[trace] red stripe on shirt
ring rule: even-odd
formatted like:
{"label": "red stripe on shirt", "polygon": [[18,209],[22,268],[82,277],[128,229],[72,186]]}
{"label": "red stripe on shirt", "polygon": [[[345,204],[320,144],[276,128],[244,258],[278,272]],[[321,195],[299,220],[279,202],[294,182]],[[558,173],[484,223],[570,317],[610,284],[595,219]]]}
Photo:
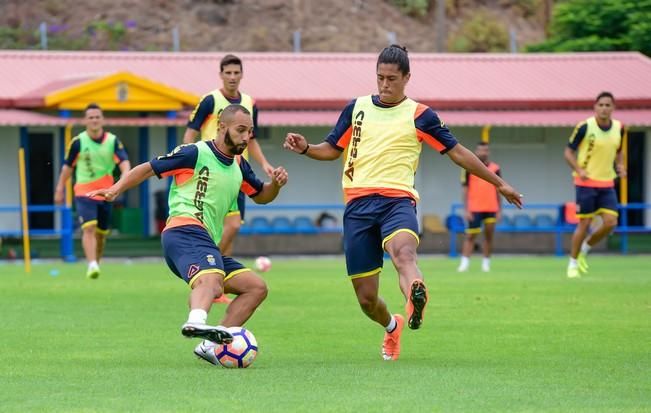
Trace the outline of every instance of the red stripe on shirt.
{"label": "red stripe on shirt", "polygon": [[257,192],[254,187],[249,184],[248,182],[244,181],[242,181],[241,190],[243,192],[247,195],[251,195],[256,193]]}
{"label": "red stripe on shirt", "polygon": [[344,148],[348,146],[349,143],[352,136],[352,126],[350,126],[342,135],[342,136],[338,139],[337,144],[340,148]]}
{"label": "red stripe on shirt", "polygon": [[445,146],[437,140],[432,136],[427,133],[422,131],[418,129],[416,129],[417,136],[419,140],[419,141],[424,142],[423,141],[436,150],[440,152],[444,150],[445,150]]}
{"label": "red stripe on shirt", "polygon": [[428,109],[428,106],[424,105],[419,103],[416,110],[414,114],[414,119],[417,119],[424,111]]}

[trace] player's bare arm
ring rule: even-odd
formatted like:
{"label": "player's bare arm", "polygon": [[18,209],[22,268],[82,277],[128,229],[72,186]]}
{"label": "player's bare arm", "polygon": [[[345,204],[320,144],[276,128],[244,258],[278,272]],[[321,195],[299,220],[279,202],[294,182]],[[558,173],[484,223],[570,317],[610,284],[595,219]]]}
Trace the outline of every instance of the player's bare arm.
{"label": "player's bare arm", "polygon": [[61,173],[56,187],[55,192],[54,198],[55,204],[62,204],[64,201],[64,196],[65,186],[72,174],[73,169],[69,166],[64,164],[61,170]]}
{"label": "player's bare arm", "polygon": [[618,177],[623,178],[627,176],[627,172],[626,167],[624,161],[624,157],[622,151],[617,152],[615,163],[616,165],[616,170]]}
{"label": "player's bare arm", "polygon": [[252,198],[257,204],[265,204],[271,202],[276,198],[279,193],[281,188],[287,183],[288,177],[287,171],[281,166],[276,168],[272,172],[272,177],[271,181],[265,183],[262,190],[259,194]]}
{"label": "player's bare arm", "polygon": [[248,149],[251,155],[258,163],[269,178],[273,178],[273,172],[275,168],[269,163],[264,155],[260,146],[257,139],[250,139],[248,145]]}
{"label": "player's bare arm", "polygon": [[576,151],[569,147],[566,147],[564,151],[564,157],[566,161],[573,171],[575,171],[579,176],[583,180],[587,179],[587,172],[578,165],[576,155]]}
{"label": "player's bare arm", "polygon": [[489,170],[473,152],[469,150],[461,144],[457,144],[447,153],[453,162],[467,170],[470,173],[494,185],[497,189],[508,202],[522,209],[522,195],[497,175]]}
{"label": "player's bare arm", "polygon": [[191,128],[186,128],[186,130],[183,137],[183,143],[186,144],[192,143],[196,142],[199,132]]}
{"label": "player's bare arm", "polygon": [[342,152],[338,150],[325,141],[315,145],[309,144],[305,138],[299,134],[291,132],[287,134],[283,147],[296,153],[301,154],[313,159],[320,160],[334,160],[339,158]]}
{"label": "player's bare arm", "polygon": [[138,185],[147,179],[155,175],[150,163],[146,162],[135,167],[122,176],[119,181],[109,188],[92,191],[86,195],[92,197],[99,196],[105,198],[105,200],[110,202],[114,200],[123,192]]}

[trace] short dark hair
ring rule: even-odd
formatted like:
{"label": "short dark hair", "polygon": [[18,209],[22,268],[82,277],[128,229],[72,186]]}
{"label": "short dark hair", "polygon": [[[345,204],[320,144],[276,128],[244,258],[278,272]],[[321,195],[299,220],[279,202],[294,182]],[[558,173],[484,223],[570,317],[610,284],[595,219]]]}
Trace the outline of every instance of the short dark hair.
{"label": "short dark hair", "polygon": [[220,72],[223,72],[225,66],[234,64],[240,66],[240,70],[243,70],[243,67],[242,62],[240,58],[236,56],[231,54],[226,54],[228,55],[224,56],[220,62]]}
{"label": "short dark hair", "polygon": [[610,98],[611,99],[613,103],[615,103],[615,99],[612,93],[607,91],[602,91],[596,98],[595,103],[599,101],[601,98],[606,97]]}
{"label": "short dark hair", "polygon": [[89,103],[84,110],[84,115],[88,110],[93,109],[97,109],[101,111],[102,111],[102,109],[98,104],[93,102],[94,103]]}
{"label": "short dark hair", "polygon": [[250,111],[245,107],[239,104],[230,104],[224,108],[220,115],[220,121],[230,121],[233,116],[238,112],[242,112],[247,115],[251,115]]}
{"label": "short dark hair", "polygon": [[484,147],[482,146],[488,147],[489,145],[489,143],[488,142],[480,141],[477,143],[477,147]]}
{"label": "short dark hair", "polygon": [[381,64],[396,64],[398,68],[403,75],[410,73],[410,66],[407,48],[396,44],[392,44],[381,51],[378,57],[376,68]]}

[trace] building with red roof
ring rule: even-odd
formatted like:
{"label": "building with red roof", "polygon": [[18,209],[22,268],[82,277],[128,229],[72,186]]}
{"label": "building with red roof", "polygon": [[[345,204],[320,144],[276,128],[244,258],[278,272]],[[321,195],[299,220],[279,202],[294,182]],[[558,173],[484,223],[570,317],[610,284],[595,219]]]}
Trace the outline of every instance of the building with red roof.
{"label": "building with red roof", "polygon": [[[528,202],[562,202],[572,198],[571,181],[561,153],[574,125],[591,115],[595,95],[606,89],[614,94],[618,102],[614,116],[630,128],[633,200],[646,201],[645,194],[651,194],[651,179],[642,166],[651,160],[651,60],[640,53],[616,53],[526,54],[410,54],[412,76],[407,88],[408,96],[435,109],[461,141],[472,147],[477,140],[491,138],[494,156],[503,166],[505,176],[524,192]],[[66,130],[80,132],[78,118],[85,104],[96,101],[105,109],[108,127],[124,141],[134,164],[145,161],[174,147],[181,139],[189,110],[209,91],[222,86],[218,76],[221,53],[70,52],[0,51],[0,135],[5,146],[0,159],[8,189],[0,194],[0,204],[17,204],[18,196],[15,154],[19,146],[27,148],[32,203],[52,203],[38,194],[49,193],[57,177],[64,152]],[[374,93],[376,54],[240,53],[245,68],[241,89],[254,97],[260,111],[261,141],[268,158],[275,164],[284,164],[290,173],[298,171],[279,203],[340,203],[339,165],[310,165],[283,152],[280,146],[286,130],[301,131],[314,142],[322,139],[335,122],[343,106],[354,97]],[[421,166],[416,182],[423,197],[420,209],[423,214],[445,214],[451,202],[459,200],[458,171],[445,159],[425,150]],[[148,218],[142,230],[146,234],[154,232],[152,192],[165,189],[165,182],[152,182],[127,195],[126,206],[140,207]],[[0,228],[16,226],[15,219],[0,215]]]}

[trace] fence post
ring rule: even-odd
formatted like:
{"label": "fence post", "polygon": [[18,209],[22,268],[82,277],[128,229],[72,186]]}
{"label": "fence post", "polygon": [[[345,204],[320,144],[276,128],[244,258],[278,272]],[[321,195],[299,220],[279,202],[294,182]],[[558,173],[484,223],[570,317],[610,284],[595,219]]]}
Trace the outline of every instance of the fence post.
{"label": "fence post", "polygon": [[61,225],[61,229],[60,252],[64,262],[76,262],[76,257],[73,248],[73,227],[72,212],[70,206],[65,206],[61,208],[61,214],[62,220]]}
{"label": "fence post", "polygon": [[628,218],[627,220],[628,212],[628,205],[620,205],[622,211],[621,218],[621,227],[623,230],[621,237],[621,254],[627,254],[628,250]]}

